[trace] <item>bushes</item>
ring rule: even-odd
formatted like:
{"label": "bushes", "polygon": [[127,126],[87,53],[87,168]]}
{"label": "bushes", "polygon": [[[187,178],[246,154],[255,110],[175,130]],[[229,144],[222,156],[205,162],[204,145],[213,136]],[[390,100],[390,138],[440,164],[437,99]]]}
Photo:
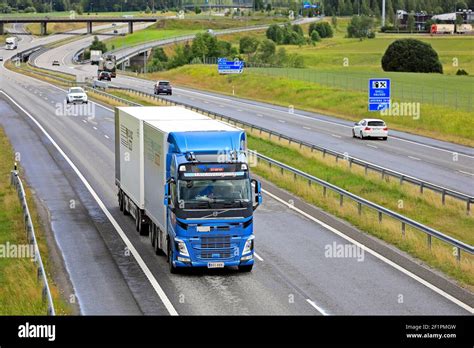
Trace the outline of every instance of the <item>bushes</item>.
{"label": "bushes", "polygon": [[267,38],[271,40],[277,44],[285,44],[302,45],[306,44],[306,42],[302,28],[298,25],[290,25],[288,24],[283,27],[274,24],[267,29],[266,34]]}
{"label": "bushes", "polygon": [[311,40],[314,44],[314,42],[318,42],[321,41],[321,38],[318,32],[319,31],[314,30],[310,35]]}
{"label": "bushes", "polygon": [[428,44],[415,39],[399,39],[390,44],[385,53],[382,59],[382,67],[384,71],[408,72],[439,73],[443,73],[442,65],[439,59],[437,52]]}
{"label": "bushes", "polygon": [[350,38],[374,38],[376,34],[372,31],[373,25],[373,18],[366,16],[353,16],[347,28],[347,36]]}
{"label": "bushes", "polygon": [[311,38],[311,36],[313,31],[317,31],[321,39],[322,38],[329,38],[333,37],[333,30],[330,24],[326,22],[318,22],[316,23],[311,23],[309,27],[309,34]]}
{"label": "bushes", "polygon": [[94,36],[93,42],[92,43],[89,48],[89,50],[99,50],[103,52],[101,53],[105,53],[107,51],[107,47],[105,43],[99,40],[97,36]]}
{"label": "bushes", "polygon": [[456,75],[465,76],[469,75],[467,71],[463,69],[458,69],[456,73]]}

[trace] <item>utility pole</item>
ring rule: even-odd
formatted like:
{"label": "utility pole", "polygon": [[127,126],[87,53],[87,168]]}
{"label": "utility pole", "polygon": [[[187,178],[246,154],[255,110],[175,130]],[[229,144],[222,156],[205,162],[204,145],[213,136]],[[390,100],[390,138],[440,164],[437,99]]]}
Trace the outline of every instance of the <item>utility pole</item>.
{"label": "utility pole", "polygon": [[382,27],[386,26],[385,25],[385,18],[386,14],[385,9],[385,2],[387,1],[383,0],[382,1]]}

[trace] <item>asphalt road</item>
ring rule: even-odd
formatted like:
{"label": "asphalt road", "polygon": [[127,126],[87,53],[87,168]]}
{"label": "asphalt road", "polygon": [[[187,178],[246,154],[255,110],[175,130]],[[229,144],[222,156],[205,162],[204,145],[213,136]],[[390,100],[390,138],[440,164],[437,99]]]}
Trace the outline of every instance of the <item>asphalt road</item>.
{"label": "asphalt road", "polygon": [[[362,140],[352,138],[351,129],[353,123],[320,114],[307,112],[296,109],[292,115],[286,108],[224,95],[185,88],[175,87],[172,96],[167,96],[170,100],[186,103],[273,130],[295,138],[341,152],[377,165],[470,195],[474,195],[474,149],[469,147],[391,130],[388,141]],[[37,66],[51,68],[52,59],[61,57],[63,65],[54,69],[74,74],[95,76],[97,67],[89,65],[76,65],[72,63],[72,54],[82,46],[88,46],[90,39],[85,38],[79,42],[68,44],[46,52],[35,59]],[[124,76],[119,74],[112,84],[121,87],[129,87],[149,93],[153,92],[153,81]]]}
{"label": "asphalt road", "polygon": [[[340,221],[315,210],[311,217],[306,217],[268,194],[263,195],[265,202],[256,212],[255,219],[256,249],[259,256],[254,271],[250,274],[241,274],[234,270],[200,271],[174,275],[168,274],[165,258],[155,255],[147,239],[135,233],[133,221],[119,212],[114,181],[113,111],[96,105],[91,116],[75,117],[61,115],[60,111],[65,99],[65,92],[49,84],[7,71],[2,67],[0,71],[1,87],[39,122],[82,174],[85,180],[81,182],[51,145],[52,141],[43,136],[37,141],[25,142],[22,153],[38,146],[50,147],[50,156],[56,159],[60,171],[54,177],[35,180],[35,189],[47,196],[49,186],[56,184],[55,177],[63,175],[76,193],[75,197],[88,215],[94,226],[89,225],[86,231],[81,231],[83,219],[68,218],[64,221],[78,234],[71,233],[60,243],[66,259],[73,260],[75,271],[70,273],[73,285],[84,280],[80,277],[96,277],[87,270],[97,262],[103,270],[114,269],[112,262],[116,264],[129,288],[116,296],[118,303],[123,304],[122,311],[138,309],[145,314],[167,314],[169,307],[164,308],[164,302],[169,301],[178,314],[298,314],[302,315],[339,314],[468,314],[466,310],[429,285],[425,285],[403,270],[409,268],[424,274],[423,279],[440,284],[440,277],[397,253],[392,257],[400,264],[404,264],[406,268],[398,269],[373,253],[366,251],[362,259],[329,257],[325,253],[327,246],[352,244],[333,230],[349,230],[360,238],[365,236]],[[25,121],[24,114],[0,119],[12,138],[22,129],[29,127],[38,134],[36,125]],[[28,172],[28,177],[44,176],[42,166],[36,165],[33,155],[30,161],[21,162]],[[59,210],[63,204],[69,204],[69,197],[58,197],[58,201],[48,205],[53,215],[62,217]],[[100,300],[75,287],[79,299],[91,305]],[[100,259],[87,257],[89,252],[95,255],[96,242],[109,249],[108,254],[101,246]],[[82,258],[76,259],[78,253],[68,255],[68,250],[74,247],[87,250]],[[124,249],[126,239],[137,253],[126,257]],[[86,182],[104,205],[104,210],[86,189]],[[284,193],[265,183],[264,188],[278,196]],[[388,253],[390,249],[372,240],[373,247]],[[330,226],[320,224],[313,216],[322,215]],[[472,294],[459,294],[472,307]],[[164,294],[157,291],[150,279],[158,283]],[[457,291],[448,282],[447,289]],[[18,123],[10,125],[11,118]]]}

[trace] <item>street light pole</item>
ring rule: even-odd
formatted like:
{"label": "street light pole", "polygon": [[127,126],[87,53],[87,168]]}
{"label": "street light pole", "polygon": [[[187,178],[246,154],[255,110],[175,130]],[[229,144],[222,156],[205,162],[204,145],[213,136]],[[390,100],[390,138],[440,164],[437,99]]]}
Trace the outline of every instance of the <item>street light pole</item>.
{"label": "street light pole", "polygon": [[382,27],[386,26],[385,25],[385,18],[386,14],[385,9],[385,0],[382,0]]}

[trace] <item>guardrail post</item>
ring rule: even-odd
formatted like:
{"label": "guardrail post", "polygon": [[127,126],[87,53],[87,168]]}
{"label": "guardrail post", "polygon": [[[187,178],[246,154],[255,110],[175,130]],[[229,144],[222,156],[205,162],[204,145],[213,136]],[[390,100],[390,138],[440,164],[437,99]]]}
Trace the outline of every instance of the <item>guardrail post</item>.
{"label": "guardrail post", "polygon": [[381,172],[382,180],[384,180],[385,175],[385,171],[383,168]]}
{"label": "guardrail post", "polygon": [[365,175],[367,175],[368,170],[368,166],[367,162],[364,166]]}
{"label": "guardrail post", "polygon": [[442,193],[442,204],[445,205],[445,198],[446,192],[443,188]]}
{"label": "guardrail post", "polygon": [[424,185],[424,184],[422,181],[420,184],[420,193],[423,193]]}
{"label": "guardrail post", "polygon": [[325,198],[327,193],[327,189],[324,185],[323,187],[323,195]]}
{"label": "guardrail post", "polygon": [[340,205],[342,208],[343,204],[343,196],[341,193],[340,198]]}
{"label": "guardrail post", "polygon": [[405,233],[406,227],[405,222],[402,222],[402,236],[405,237]]}
{"label": "guardrail post", "polygon": [[431,250],[432,240],[431,235],[429,234],[427,234],[427,241],[429,249]]}
{"label": "guardrail post", "polygon": [[404,176],[402,174],[400,177],[400,183],[399,181],[400,185],[402,185],[404,180]]}
{"label": "guardrail post", "polygon": [[358,206],[358,215],[361,215],[362,209],[362,205],[359,201]]}
{"label": "guardrail post", "polygon": [[322,154],[323,152],[323,158],[325,158],[326,153],[326,149],[323,149]]}
{"label": "guardrail post", "polygon": [[382,221],[382,212],[378,212],[378,220],[380,224]]}
{"label": "guardrail post", "polygon": [[459,263],[461,260],[461,250],[458,246],[456,249],[457,253],[456,251],[456,258]]}
{"label": "guardrail post", "polygon": [[471,203],[469,199],[467,201],[467,208],[466,206],[467,215],[471,214],[470,213],[470,203]]}

